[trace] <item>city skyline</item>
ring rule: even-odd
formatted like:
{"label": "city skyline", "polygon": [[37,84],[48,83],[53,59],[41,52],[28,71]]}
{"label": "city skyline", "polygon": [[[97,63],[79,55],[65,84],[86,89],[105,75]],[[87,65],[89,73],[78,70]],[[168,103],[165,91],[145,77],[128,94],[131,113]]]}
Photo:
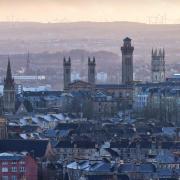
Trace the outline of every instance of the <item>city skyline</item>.
{"label": "city skyline", "polygon": [[179,8],[180,0],[52,0],[0,0],[0,134],[0,179],[5,180],[46,180],[50,179],[65,180],[180,180],[180,43],[180,13]]}
{"label": "city skyline", "polygon": [[38,1],[33,0],[29,1],[21,0],[13,0],[15,1],[7,0],[0,0],[0,21],[24,21],[41,22],[45,23],[50,22],[66,22],[89,21],[105,22],[118,21],[125,21],[146,23],[159,24],[165,24],[163,23],[172,24],[176,24],[180,23],[180,13],[178,9],[180,2],[177,0],[129,0],[125,1],[119,0],[120,1],[114,0],[110,1],[106,0],[101,1],[91,0],[93,1],[73,0],[36,0]]}

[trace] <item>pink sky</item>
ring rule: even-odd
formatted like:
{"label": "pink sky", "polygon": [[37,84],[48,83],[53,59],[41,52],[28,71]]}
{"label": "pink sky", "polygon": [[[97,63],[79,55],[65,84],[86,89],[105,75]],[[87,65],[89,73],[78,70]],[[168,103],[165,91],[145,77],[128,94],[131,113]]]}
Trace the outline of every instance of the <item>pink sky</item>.
{"label": "pink sky", "polygon": [[145,22],[149,22],[149,18],[152,23],[158,23],[165,22],[165,18],[167,23],[180,23],[180,0],[88,0],[26,0],[0,0],[0,21],[25,21],[48,22],[54,22],[89,21],[128,21]]}

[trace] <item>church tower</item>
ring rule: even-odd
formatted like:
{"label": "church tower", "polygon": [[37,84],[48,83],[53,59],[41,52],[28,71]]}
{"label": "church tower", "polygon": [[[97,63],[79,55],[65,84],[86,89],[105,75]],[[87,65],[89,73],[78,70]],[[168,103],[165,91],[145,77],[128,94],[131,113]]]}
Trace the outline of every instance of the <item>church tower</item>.
{"label": "church tower", "polygon": [[123,46],[121,47],[122,57],[122,83],[125,84],[129,84],[133,83],[133,54],[134,48],[135,47],[131,46],[131,39],[127,37],[123,40],[124,42]]}
{"label": "church tower", "polygon": [[162,49],[156,50],[158,49],[153,50],[152,48],[152,59],[151,64],[152,78],[152,82],[156,83],[160,82],[164,82],[165,80],[165,52],[164,48],[162,51]]}
{"label": "church tower", "polygon": [[7,122],[5,118],[1,117],[0,118],[0,139],[6,139],[8,135],[7,134]]}
{"label": "church tower", "polygon": [[68,88],[68,86],[71,82],[71,58],[69,57],[67,61],[65,57],[64,56],[63,65],[64,73],[63,71],[64,83],[64,90],[67,90]]}
{"label": "church tower", "polygon": [[3,109],[5,113],[14,113],[15,111],[15,85],[14,80],[12,76],[11,69],[10,60],[8,57],[8,63],[6,76],[4,80],[3,98]]}
{"label": "church tower", "polygon": [[88,82],[92,84],[93,85],[95,85],[96,71],[95,69],[96,65],[95,58],[94,56],[92,61],[89,56],[88,61]]}

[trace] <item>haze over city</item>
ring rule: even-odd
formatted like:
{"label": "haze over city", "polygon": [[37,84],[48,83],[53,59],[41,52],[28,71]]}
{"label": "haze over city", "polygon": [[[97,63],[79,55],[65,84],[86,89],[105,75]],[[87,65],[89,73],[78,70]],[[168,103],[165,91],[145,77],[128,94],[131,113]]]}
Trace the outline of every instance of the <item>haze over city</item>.
{"label": "haze over city", "polygon": [[180,10],[180,0],[31,0],[0,0],[0,180],[7,180],[145,180],[180,180]]}

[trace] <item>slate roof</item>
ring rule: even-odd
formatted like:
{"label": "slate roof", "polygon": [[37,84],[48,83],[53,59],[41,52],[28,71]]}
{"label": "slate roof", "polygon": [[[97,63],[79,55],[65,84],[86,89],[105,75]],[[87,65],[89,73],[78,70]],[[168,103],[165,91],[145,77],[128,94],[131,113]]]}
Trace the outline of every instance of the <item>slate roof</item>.
{"label": "slate roof", "polygon": [[112,167],[110,163],[100,162],[101,163],[96,163],[92,164],[88,170],[90,171],[101,172],[111,172],[111,169]]}
{"label": "slate roof", "polygon": [[64,130],[73,129],[77,129],[78,128],[78,124],[74,123],[59,123],[56,127],[55,129],[58,130]]}
{"label": "slate roof", "polygon": [[93,148],[91,149],[95,148],[96,143],[92,141],[88,141],[84,140],[82,141],[81,139],[80,141],[76,141],[75,140],[74,145],[76,145],[76,148],[82,148],[87,149],[85,148],[89,149]]}
{"label": "slate roof", "polygon": [[110,153],[112,157],[119,157],[119,154],[115,151],[110,148],[105,148],[106,151]]}
{"label": "slate roof", "polygon": [[64,140],[63,141],[59,141],[57,145],[56,144],[55,148],[74,148],[74,145],[70,142],[72,141],[68,141]]}
{"label": "slate roof", "polygon": [[96,84],[96,89],[131,89],[134,88],[130,85],[118,84]]}
{"label": "slate roof", "polygon": [[71,163],[67,165],[67,168],[72,169],[79,169],[84,170],[84,169],[89,167],[89,162],[87,161],[83,161],[79,163],[74,161],[75,162],[71,162]]}
{"label": "slate roof", "polygon": [[0,140],[0,152],[20,152],[25,151],[31,153],[33,153],[34,156],[40,158],[40,157],[44,157],[47,147],[47,146],[49,142],[48,140],[25,140],[20,139],[16,140]]}
{"label": "slate roof", "polygon": [[79,80],[75,80],[68,85],[70,86],[76,84],[87,85],[91,86],[91,83],[85,81]]}
{"label": "slate roof", "polygon": [[56,96],[61,96],[62,92],[63,91],[37,91],[39,92],[35,91],[37,92],[29,91],[24,91],[23,94],[24,97],[33,96],[51,96],[49,95],[53,96],[51,95]]}
{"label": "slate roof", "polygon": [[21,126],[22,131],[25,132],[31,132],[29,133],[36,132],[38,128],[38,126],[37,125],[23,125],[25,126]]}
{"label": "slate roof", "polygon": [[64,141],[59,141],[57,145],[56,144],[55,148],[74,148],[74,147],[78,148],[87,149],[91,149],[95,148],[96,144],[95,142],[89,141],[87,140],[86,142],[85,140],[83,141],[81,140],[72,142],[67,140],[62,140]]}
{"label": "slate roof", "polygon": [[131,172],[147,173],[152,173],[156,172],[156,168],[155,165],[154,165],[151,163],[134,164],[131,163],[128,163],[120,165],[119,169],[117,170],[122,173]]}
{"label": "slate roof", "polygon": [[128,140],[126,141],[112,141],[110,144],[110,148],[128,148],[129,146],[129,141]]}
{"label": "slate roof", "polygon": [[[108,178],[110,176],[106,175],[89,175],[85,178],[87,178],[87,180],[104,180]],[[111,174],[110,178],[112,176]],[[125,180],[125,179],[124,178],[124,180]]]}
{"label": "slate roof", "polygon": [[134,172],[136,172],[136,168],[135,168],[134,164],[128,163],[124,164],[123,164],[119,167],[118,171],[121,173]]}
{"label": "slate roof", "polygon": [[0,161],[8,160],[7,161],[9,160],[12,161],[18,161],[24,158],[24,156],[20,154],[12,153],[0,153]]}

